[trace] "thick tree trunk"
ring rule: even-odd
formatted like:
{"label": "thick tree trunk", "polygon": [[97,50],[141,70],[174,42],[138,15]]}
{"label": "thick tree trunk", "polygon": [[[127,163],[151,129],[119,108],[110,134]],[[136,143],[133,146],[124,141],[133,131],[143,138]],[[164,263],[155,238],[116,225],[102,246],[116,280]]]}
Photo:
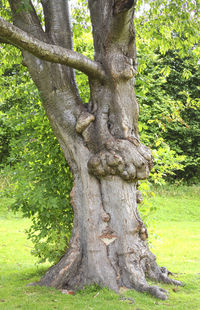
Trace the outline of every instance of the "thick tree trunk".
{"label": "thick tree trunk", "polygon": [[[166,291],[156,286],[151,286],[146,282],[146,277],[158,281],[179,285],[180,282],[169,279],[167,270],[158,267],[155,256],[149,250],[146,240],[148,236],[146,228],[139,215],[137,209],[138,192],[137,187],[137,179],[146,179],[152,166],[152,159],[150,150],[140,143],[137,125],[138,117],[138,107],[134,92],[134,80],[123,76],[123,71],[122,76],[115,81],[111,78],[103,83],[95,80],[90,80],[91,90],[91,100],[86,111],[81,112],[76,123],[77,138],[70,141],[64,129],[59,127],[59,135],[62,139],[63,150],[67,149],[66,158],[69,159],[69,148],[71,163],[73,157],[73,170],[75,178],[75,184],[71,195],[75,218],[72,240],[68,251],[58,264],[52,267],[41,280],[38,284],[61,288],[80,289],[85,285],[94,283],[108,287],[118,292],[122,286],[135,289],[144,292],[148,292],[157,297],[163,299],[167,298]],[[124,68],[123,63],[118,60],[117,65]],[[117,56],[113,53],[113,59]]]}
{"label": "thick tree trunk", "polygon": [[117,176],[107,176],[99,180],[88,173],[87,162],[89,155],[87,151],[84,147],[79,153],[81,160],[79,170],[80,175],[76,175],[74,187],[71,194],[72,203],[75,216],[73,234],[70,246],[66,254],[57,265],[51,267],[38,284],[48,286],[59,288],[77,289],[89,284],[97,284],[108,287],[119,293],[120,287],[134,288],[139,291],[148,292],[157,297],[163,299],[167,298],[166,291],[156,286],[151,286],[146,282],[146,277],[152,280],[178,285],[181,283],[168,278],[167,270],[158,267],[155,256],[150,252],[146,241],[147,237],[147,231],[137,211],[137,192],[136,183],[129,183]]}
{"label": "thick tree trunk", "polygon": [[[152,158],[150,150],[139,141],[138,122],[139,109],[134,92],[136,65],[135,36],[133,18],[135,0],[89,0],[93,32],[96,63],[81,56],[77,58],[76,53],[69,51],[72,47],[67,1],[63,0],[58,0],[56,6],[54,0],[42,1],[45,16],[46,32],[43,31],[36,14],[34,10],[28,11],[19,8],[22,0],[9,0],[15,19],[15,24],[28,33],[34,34],[34,38],[27,35],[23,40],[23,32],[18,33],[14,26],[9,26],[7,32],[7,24],[1,20],[1,26],[4,32],[2,38],[9,36],[9,41],[27,50],[24,54],[24,62],[28,68],[41,94],[45,108],[51,124],[64,152],[66,158],[73,171],[75,181],[71,196],[74,213],[74,226],[71,242],[68,250],[57,265],[51,267],[38,284],[60,288],[69,288],[76,289],[88,284],[96,283],[114,289],[117,293],[122,286],[149,293],[163,300],[167,298],[166,291],[156,286],[149,286],[145,277],[158,281],[178,285],[182,283],[170,279],[166,268],[159,268],[155,257],[149,250],[146,240],[148,236],[146,228],[137,212],[137,201],[141,200],[137,188],[137,180],[147,178],[152,167]],[[87,106],[81,104],[77,89],[73,70],[61,64],[51,64],[34,56],[51,61],[65,63],[80,69],[90,76],[91,99]],[[62,61],[62,52],[65,57]]]}

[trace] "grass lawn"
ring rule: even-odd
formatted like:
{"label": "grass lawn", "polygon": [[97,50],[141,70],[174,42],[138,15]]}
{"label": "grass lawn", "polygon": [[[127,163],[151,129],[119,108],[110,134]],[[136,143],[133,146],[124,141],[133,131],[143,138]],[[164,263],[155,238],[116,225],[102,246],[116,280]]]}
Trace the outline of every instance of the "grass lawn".
{"label": "grass lawn", "polygon": [[5,310],[23,309],[24,310],[41,310],[45,309],[50,310],[56,309],[65,310],[101,310],[114,310],[129,309],[136,310],[163,309],[200,310],[200,187],[194,186],[192,187],[167,187],[156,190],[156,197],[151,198],[153,206],[157,208],[151,215],[150,222],[154,222],[154,230],[156,234],[152,233],[150,237],[152,250],[157,256],[158,261],[160,266],[165,266],[171,271],[175,273],[175,278],[181,280],[185,283],[185,287],[175,288],[174,286],[160,285],[164,288],[168,289],[170,295],[168,300],[162,301],[156,299],[148,295],[135,292],[130,290],[123,293],[123,295],[134,299],[135,303],[131,304],[131,300],[120,300],[120,296],[106,289],[101,289],[97,287],[90,287],[77,293],[73,296],[64,294],[51,288],[37,287],[27,287],[26,284],[38,280],[43,273],[48,268],[48,264],[36,265],[36,259],[32,257],[30,253],[32,246],[31,242],[27,240],[24,231],[30,224],[29,220],[23,218],[19,215],[15,215],[8,211],[10,200],[2,197],[0,204],[0,309]]}

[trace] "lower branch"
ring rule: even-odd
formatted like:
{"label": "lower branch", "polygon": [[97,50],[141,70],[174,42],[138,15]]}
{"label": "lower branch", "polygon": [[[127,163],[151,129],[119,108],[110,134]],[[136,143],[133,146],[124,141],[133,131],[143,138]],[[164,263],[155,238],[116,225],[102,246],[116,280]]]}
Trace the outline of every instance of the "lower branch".
{"label": "lower branch", "polygon": [[74,51],[58,46],[46,43],[37,39],[33,36],[6,21],[0,17],[0,40],[5,40],[11,44],[21,49],[23,49],[31,53],[35,56],[39,58],[50,62],[63,64],[84,72],[87,75],[101,80],[105,78],[105,73],[100,64],[96,62],[91,60],[85,56]]}

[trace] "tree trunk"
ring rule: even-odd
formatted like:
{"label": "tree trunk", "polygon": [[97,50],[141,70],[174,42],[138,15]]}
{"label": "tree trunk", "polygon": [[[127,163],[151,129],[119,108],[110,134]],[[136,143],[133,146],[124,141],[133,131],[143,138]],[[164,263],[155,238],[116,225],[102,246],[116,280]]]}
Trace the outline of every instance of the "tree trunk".
{"label": "tree trunk", "polygon": [[51,267],[38,284],[48,286],[52,286],[60,289],[65,288],[75,290],[89,284],[95,284],[108,287],[119,293],[120,287],[133,288],[142,292],[148,292],[157,297],[163,299],[167,298],[166,291],[156,286],[151,286],[146,282],[146,277],[152,280],[179,285],[180,282],[170,279],[166,268],[159,268],[156,262],[156,258],[149,250],[146,240],[148,236],[146,229],[137,211],[137,192],[136,183],[129,183],[117,176],[107,176],[99,180],[88,173],[87,162],[90,155],[87,150],[83,147],[77,155],[81,157],[79,168],[79,174],[76,174],[75,183],[71,195],[72,204],[74,208],[74,228],[70,246],[67,252],[57,265]]}
{"label": "tree trunk", "polygon": [[[10,4],[15,16],[15,24],[28,33],[32,33],[37,28],[34,38],[30,37],[22,39],[24,36],[11,27],[9,31],[14,33],[5,41],[14,43],[27,50],[24,54],[24,62],[28,68],[41,94],[48,117],[74,175],[74,185],[71,195],[72,204],[74,209],[74,225],[72,237],[69,248],[58,264],[50,268],[38,284],[60,288],[68,288],[75,289],[94,283],[111,288],[117,292],[123,286],[145,292],[149,292],[156,297],[163,299],[167,298],[166,291],[156,286],[149,286],[145,277],[158,281],[180,285],[179,281],[169,279],[167,269],[158,267],[155,256],[149,251],[146,239],[148,238],[147,230],[140,217],[137,210],[137,201],[141,200],[137,187],[137,180],[147,178],[152,167],[152,158],[150,150],[140,142],[138,127],[139,109],[134,92],[136,65],[135,36],[133,20],[135,0],[88,0],[89,4],[93,29],[95,53],[95,62],[80,58],[77,62],[77,67],[89,75],[91,98],[88,105],[83,105],[78,94],[73,70],[61,64],[53,64],[35,57],[30,52],[43,59],[65,63],[73,67],[75,54],[68,50],[63,60],[58,56],[65,52],[61,47],[72,50],[71,33],[67,5],[67,1],[58,0],[56,6],[53,0],[42,1],[45,16],[46,32],[44,33],[34,10],[30,11],[17,10],[21,0],[9,0]],[[46,56],[38,49],[36,37],[46,43],[40,45],[41,49],[50,53]],[[52,58],[52,49],[56,55]],[[64,41],[65,31],[67,35]]]}
{"label": "tree trunk", "polygon": [[[63,150],[68,149],[73,155],[73,170],[75,182],[71,195],[74,212],[74,226],[72,239],[68,251],[58,264],[51,267],[38,284],[62,288],[77,289],[89,284],[97,284],[108,287],[119,293],[120,287],[134,288],[139,291],[148,292],[157,297],[163,299],[167,298],[166,291],[156,286],[151,286],[146,282],[146,277],[152,280],[179,285],[181,282],[169,279],[167,269],[158,267],[155,256],[149,250],[146,239],[148,238],[147,230],[140,217],[137,210],[137,200],[139,200],[139,193],[137,187],[137,180],[147,178],[152,165],[152,158],[150,150],[141,144],[138,131],[138,106],[134,92],[134,82],[132,66],[132,62],[124,62],[124,57],[114,50],[105,58],[108,65],[107,71],[110,78],[102,83],[90,78],[91,98],[86,110],[82,111],[76,121],[77,138],[69,142],[66,137],[66,132],[60,129],[59,133],[63,138]],[[65,156],[68,160],[68,152]],[[113,78],[114,73],[117,77]]]}

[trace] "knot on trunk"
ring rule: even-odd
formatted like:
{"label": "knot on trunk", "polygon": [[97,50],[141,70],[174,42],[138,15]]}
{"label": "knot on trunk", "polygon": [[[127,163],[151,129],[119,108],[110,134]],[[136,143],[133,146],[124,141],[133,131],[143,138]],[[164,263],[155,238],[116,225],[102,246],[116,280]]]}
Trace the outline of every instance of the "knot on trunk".
{"label": "knot on trunk", "polygon": [[141,192],[138,190],[136,192],[136,199],[137,203],[140,203],[138,204],[142,203],[143,199]]}
{"label": "knot on trunk", "polygon": [[126,139],[119,139],[115,140],[110,138],[105,145],[105,149],[94,155],[90,159],[88,163],[88,168],[90,173],[100,178],[109,175],[118,175],[123,179],[129,182],[134,181],[138,179],[146,179],[153,165],[153,161],[151,151],[147,147],[140,143],[137,145],[133,143]]}
{"label": "knot on trunk", "polygon": [[135,62],[132,58],[125,55],[120,51],[115,51],[115,53],[111,53],[110,55],[107,55],[107,61],[109,69],[111,73],[113,79],[116,80],[121,78],[127,80],[132,78],[136,75],[137,71],[136,68],[134,64]]}
{"label": "knot on trunk", "polygon": [[147,239],[148,239],[148,233],[145,225],[143,224],[144,225],[140,228],[139,233],[140,238],[144,241]]}
{"label": "knot on trunk", "polygon": [[76,128],[77,133],[81,134],[90,124],[90,123],[94,121],[95,119],[94,115],[87,112],[82,112],[79,117],[77,121]]}
{"label": "knot on trunk", "polygon": [[108,213],[104,212],[101,216],[103,222],[107,222],[106,223],[110,221],[110,215]]}

